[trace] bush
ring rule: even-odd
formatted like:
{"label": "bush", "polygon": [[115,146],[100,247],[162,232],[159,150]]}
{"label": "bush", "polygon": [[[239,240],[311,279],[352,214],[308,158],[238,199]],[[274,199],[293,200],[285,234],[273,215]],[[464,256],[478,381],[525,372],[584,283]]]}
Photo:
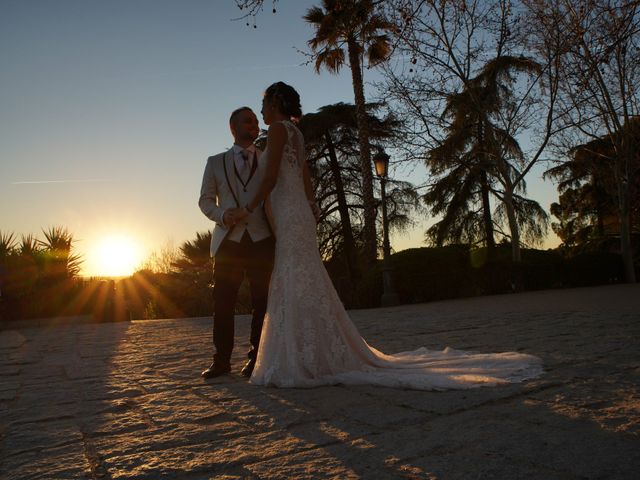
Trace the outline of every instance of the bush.
{"label": "bush", "polygon": [[[597,253],[583,254],[570,258],[563,257],[559,250],[522,249],[522,262],[515,265],[511,259],[511,249],[509,245],[499,245],[492,260],[488,261],[486,249],[470,249],[465,245],[452,245],[443,247],[430,247],[410,249],[394,254],[391,259],[395,287],[401,303],[415,303],[480,295],[509,293],[517,291],[586,286],[619,282],[623,280],[622,261],[620,255],[609,253]],[[366,273],[356,290],[357,307],[379,307],[382,291],[382,261]]]}
{"label": "bush", "polygon": [[588,286],[622,282],[624,279],[624,270],[623,261],[621,255],[615,253],[605,252],[591,252],[579,254],[566,260],[565,265],[565,283],[572,286]]}
{"label": "bush", "polygon": [[396,290],[402,303],[411,303],[424,302],[442,299],[474,295],[468,247],[463,245],[453,245],[439,248],[422,248],[405,250],[392,256],[392,260]]}

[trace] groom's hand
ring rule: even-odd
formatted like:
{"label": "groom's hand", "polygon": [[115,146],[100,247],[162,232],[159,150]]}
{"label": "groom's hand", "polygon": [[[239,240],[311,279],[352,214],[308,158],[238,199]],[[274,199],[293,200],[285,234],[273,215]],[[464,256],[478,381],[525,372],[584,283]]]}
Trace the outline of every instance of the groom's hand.
{"label": "groom's hand", "polygon": [[236,220],[233,211],[237,209],[228,209],[224,212],[223,217],[223,221],[224,225],[228,227],[232,227],[236,224]]}
{"label": "groom's hand", "polygon": [[237,208],[233,210],[234,214],[234,218],[235,218],[237,222],[240,221],[249,216],[249,212],[244,208]]}
{"label": "groom's hand", "polygon": [[228,212],[233,226],[234,225],[238,223],[248,216],[248,212],[243,208],[233,208],[226,211],[225,214]]}

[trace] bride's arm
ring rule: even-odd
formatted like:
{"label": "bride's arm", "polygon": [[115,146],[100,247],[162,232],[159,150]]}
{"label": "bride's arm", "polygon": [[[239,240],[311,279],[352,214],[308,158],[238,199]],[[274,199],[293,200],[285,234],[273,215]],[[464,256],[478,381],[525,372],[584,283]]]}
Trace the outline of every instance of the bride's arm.
{"label": "bride's arm", "polygon": [[271,125],[268,130],[267,143],[267,158],[265,174],[256,195],[244,208],[250,213],[262,203],[276,185],[280,164],[287,137],[286,127],[279,122]]}

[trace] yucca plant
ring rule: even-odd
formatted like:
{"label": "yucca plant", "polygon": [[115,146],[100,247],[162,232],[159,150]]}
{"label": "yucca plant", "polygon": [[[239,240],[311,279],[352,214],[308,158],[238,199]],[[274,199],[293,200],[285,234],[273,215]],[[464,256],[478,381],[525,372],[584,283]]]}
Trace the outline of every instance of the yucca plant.
{"label": "yucca plant", "polygon": [[26,235],[21,235],[21,240],[17,248],[20,255],[25,256],[36,256],[41,250],[41,245],[37,238],[32,234]]}
{"label": "yucca plant", "polygon": [[55,226],[43,231],[46,240],[38,242],[44,250],[45,266],[45,274],[52,279],[57,279],[72,278],[78,276],[83,261],[80,255],[72,254],[73,236],[65,227]]}
{"label": "yucca plant", "polygon": [[5,258],[15,251],[15,237],[14,233],[10,232],[4,232],[0,231],[0,260]]}

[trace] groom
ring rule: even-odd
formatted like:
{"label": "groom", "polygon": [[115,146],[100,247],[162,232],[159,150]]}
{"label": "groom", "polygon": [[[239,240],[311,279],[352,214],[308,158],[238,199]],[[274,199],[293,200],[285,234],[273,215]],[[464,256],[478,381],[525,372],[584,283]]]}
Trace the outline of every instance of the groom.
{"label": "groom", "polygon": [[234,310],[239,288],[245,274],[249,280],[252,303],[252,317],[250,339],[251,347],[248,353],[248,361],[241,372],[243,376],[250,377],[255,365],[262,327],[267,305],[268,290],[273,262],[275,242],[263,207],[256,208],[249,216],[240,220],[235,213],[255,196],[264,174],[264,166],[258,163],[260,152],[253,144],[260,132],[257,117],[249,107],[241,107],[231,114],[229,122],[234,141],[233,147],[227,151],[208,158],[203,178],[199,203],[200,210],[215,223],[211,244],[211,254],[214,258],[214,305],[213,342],[215,347],[214,362],[200,374],[205,378],[213,378],[230,372],[230,360],[234,343]]}

